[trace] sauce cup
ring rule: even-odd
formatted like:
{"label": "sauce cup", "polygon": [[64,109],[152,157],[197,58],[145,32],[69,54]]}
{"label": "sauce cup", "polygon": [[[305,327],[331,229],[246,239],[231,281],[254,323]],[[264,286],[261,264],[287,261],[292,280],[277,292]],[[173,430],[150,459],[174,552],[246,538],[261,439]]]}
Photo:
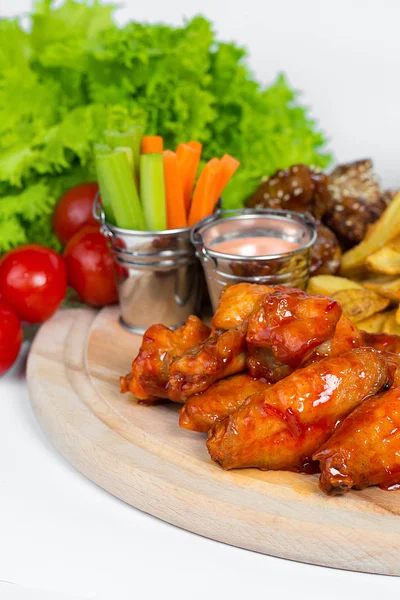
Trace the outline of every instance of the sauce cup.
{"label": "sauce cup", "polygon": [[237,210],[220,211],[201,221],[192,229],[191,240],[202,264],[213,308],[215,310],[221,293],[224,287],[241,282],[256,283],[271,285],[280,285],[305,289],[308,283],[311,252],[317,236],[314,220],[309,215],[290,211],[266,209],[245,209]]}

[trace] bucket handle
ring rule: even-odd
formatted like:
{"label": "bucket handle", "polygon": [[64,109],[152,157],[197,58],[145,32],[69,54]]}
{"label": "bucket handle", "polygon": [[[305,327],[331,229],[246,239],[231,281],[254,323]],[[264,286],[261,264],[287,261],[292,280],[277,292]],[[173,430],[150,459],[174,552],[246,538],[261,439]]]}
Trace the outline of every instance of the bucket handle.
{"label": "bucket handle", "polygon": [[101,225],[100,230],[103,235],[107,238],[113,238],[113,233],[108,227],[106,222],[105,213],[102,205],[100,201],[100,194],[98,191],[93,202],[92,209],[92,215],[96,221]]}

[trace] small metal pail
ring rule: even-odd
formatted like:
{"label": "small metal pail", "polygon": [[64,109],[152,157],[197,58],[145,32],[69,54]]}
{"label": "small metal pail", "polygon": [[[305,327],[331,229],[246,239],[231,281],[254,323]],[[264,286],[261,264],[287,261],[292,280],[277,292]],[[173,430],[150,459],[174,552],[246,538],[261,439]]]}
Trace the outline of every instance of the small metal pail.
{"label": "small metal pail", "polygon": [[101,231],[106,238],[114,262],[121,312],[120,321],[127,329],[142,335],[148,327],[155,323],[162,323],[172,328],[176,328],[183,324],[189,315],[198,313],[200,271],[194,248],[190,241],[190,228],[160,231],[137,231],[118,228],[106,222],[104,212],[98,198],[96,198],[93,207],[93,215],[101,225]]}
{"label": "small metal pail", "polygon": [[[281,285],[305,289],[308,281],[311,249],[317,238],[315,223],[309,215],[288,211],[265,209],[244,209],[221,211],[199,222],[192,230],[191,239],[202,264],[211,300],[214,310],[224,287],[240,282],[259,283],[270,285]],[[266,236],[278,238],[297,243],[298,248],[282,254],[249,257],[223,253],[213,249],[218,243],[228,240],[250,237],[266,237]]]}

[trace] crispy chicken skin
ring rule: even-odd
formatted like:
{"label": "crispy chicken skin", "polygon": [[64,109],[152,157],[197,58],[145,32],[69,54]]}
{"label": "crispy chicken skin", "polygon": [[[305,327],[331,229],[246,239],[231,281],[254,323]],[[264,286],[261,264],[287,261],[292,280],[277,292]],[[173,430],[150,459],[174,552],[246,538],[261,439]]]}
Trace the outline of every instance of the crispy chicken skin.
{"label": "crispy chicken skin", "polygon": [[247,373],[241,373],[219,381],[210,386],[207,390],[201,393],[191,396],[180,410],[179,424],[182,428],[194,431],[202,432],[206,432],[211,428],[213,424],[229,416],[236,411],[239,406],[250,396],[257,392],[263,391],[271,385],[264,379],[255,379]]}
{"label": "crispy chicken skin", "polygon": [[183,402],[191,395],[205,391],[211,385],[218,380],[245,370],[246,366],[245,339],[245,332],[235,328],[227,331],[214,331],[209,338],[199,345],[189,350],[179,358],[173,361],[169,369],[168,396],[172,401]]}
{"label": "crispy chicken skin", "polygon": [[260,308],[251,314],[249,320],[246,339],[248,354],[247,364],[250,374],[255,377],[264,377],[270,381],[277,381],[305,363],[315,349],[334,335],[336,326],[341,316],[342,312],[340,305],[335,301],[325,296],[311,296],[300,290],[283,288],[264,296],[260,303]]}
{"label": "crispy chicken skin", "polygon": [[320,462],[321,473],[319,485],[321,489],[331,495],[344,494],[352,488],[361,489],[371,485],[379,485],[387,489],[400,484],[400,388],[397,387],[366,400],[347,417],[323,446],[312,457]]}
{"label": "crispy chicken skin", "polygon": [[241,328],[246,327],[248,318],[253,311],[258,307],[265,294],[269,294],[275,289],[265,285],[257,284],[241,283],[227,287],[222,293],[212,320],[212,326],[213,330],[227,330],[233,328]]}
{"label": "crispy chicken skin", "polygon": [[273,469],[300,470],[309,463],[313,454],[330,436],[337,422],[345,417],[368,396],[372,395],[392,383],[393,369],[378,352],[370,348],[359,348],[339,357],[325,359],[295,372],[265,391],[255,394],[246,400],[234,414],[213,426],[209,432],[207,445],[211,458],[225,469],[255,467],[262,469]]}
{"label": "crispy chicken skin", "polygon": [[210,328],[195,316],[190,316],[187,320],[185,325],[174,331],[160,324],[153,325],[145,332],[139,352],[132,364],[132,372],[120,378],[121,393],[129,391],[140,400],[153,402],[158,398],[168,398],[167,383],[168,385],[169,370],[172,360],[194,346],[204,341],[210,335]]}

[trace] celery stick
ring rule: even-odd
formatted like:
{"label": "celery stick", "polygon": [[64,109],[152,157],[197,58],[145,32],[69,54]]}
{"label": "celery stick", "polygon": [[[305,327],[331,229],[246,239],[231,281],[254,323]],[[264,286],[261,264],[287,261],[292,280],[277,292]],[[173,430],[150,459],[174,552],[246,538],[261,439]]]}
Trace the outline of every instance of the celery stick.
{"label": "celery stick", "polygon": [[133,155],[133,162],[136,175],[135,179],[138,184],[139,172],[139,164],[141,143],[141,139],[143,135],[144,129],[142,125],[135,125],[124,132],[110,131],[105,131],[104,134],[107,144],[113,148],[124,146],[128,146],[132,149]]}
{"label": "celery stick", "polygon": [[133,158],[133,152],[131,148],[132,147],[124,146],[119,146],[115,148],[115,151],[120,151],[125,153],[128,160],[129,164],[131,167],[132,170],[134,165]]}
{"label": "celery stick", "polygon": [[150,230],[164,230],[167,228],[166,207],[166,201],[164,177],[163,155],[158,153],[148,153],[140,156],[140,194],[147,227]]}
{"label": "celery stick", "polygon": [[103,206],[105,211],[107,220],[113,217],[112,223],[121,228],[140,230],[145,228],[145,221],[136,188],[133,179],[131,167],[129,163],[128,153],[124,148],[117,150],[113,150],[108,153],[101,152],[96,154],[96,165],[97,175]]}

